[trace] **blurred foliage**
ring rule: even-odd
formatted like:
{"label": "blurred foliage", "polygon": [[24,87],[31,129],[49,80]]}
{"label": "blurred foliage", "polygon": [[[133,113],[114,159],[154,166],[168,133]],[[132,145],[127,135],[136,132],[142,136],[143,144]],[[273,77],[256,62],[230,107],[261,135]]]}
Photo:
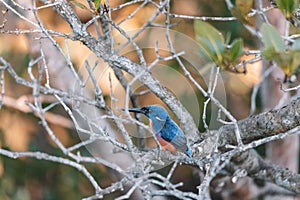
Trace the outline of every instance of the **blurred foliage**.
{"label": "blurred foliage", "polygon": [[99,9],[101,4],[101,0],[93,0],[95,5],[95,9],[98,10]]}
{"label": "blurred foliage", "polygon": [[201,4],[199,0],[199,7],[201,7],[201,12],[203,16],[221,16],[228,17],[233,15],[240,20],[237,20],[224,22],[218,21],[207,21],[211,24],[218,30],[224,34],[230,33],[231,34],[231,38],[242,38],[245,45],[253,48],[257,48],[258,45],[257,40],[244,26],[242,23],[244,23],[248,24],[252,19],[247,18],[247,20],[243,19],[247,16],[242,16],[241,11],[238,10],[240,9],[244,9],[240,7],[242,6],[237,6],[236,4],[236,0],[231,0],[231,3],[236,6],[231,9],[233,10],[228,10],[225,1],[218,1],[217,0],[218,4],[216,4],[216,1],[206,0],[201,0]]}
{"label": "blurred foliage", "polygon": [[278,31],[272,26],[268,24],[264,23],[261,28],[262,38],[262,40],[264,44],[264,48],[262,52],[263,55],[266,59],[273,60],[280,66],[287,77],[289,77],[294,73],[296,73],[297,69],[300,65],[300,39],[296,39],[291,45],[286,48],[285,44],[280,35]]}
{"label": "blurred foliage", "polygon": [[277,7],[280,9],[287,19],[290,19],[292,16],[293,11],[299,7],[299,0],[276,0]]}
{"label": "blurred foliage", "polygon": [[[200,45],[204,49],[206,54],[215,62],[217,66],[219,66],[224,69],[231,71],[235,71],[234,67],[239,63],[239,59],[243,54],[243,40],[239,38],[240,39],[234,39],[231,44],[228,44],[229,40],[225,41],[224,36],[216,29],[213,26],[206,22],[196,20],[194,24],[194,28],[196,33],[196,39]],[[203,54],[203,51],[199,52]]]}
{"label": "blurred foliage", "polygon": [[[1,157],[0,164],[3,164],[3,171],[0,180],[0,199],[3,200],[10,199],[19,200],[49,200],[64,199],[68,200],[79,199],[93,194],[94,190],[86,178],[78,170],[66,165],[48,161],[31,158],[23,158],[13,159],[6,157]],[[44,143],[46,142],[39,139],[32,139],[29,145],[29,151],[39,151],[62,157],[64,156],[59,149],[50,145],[51,144],[41,146],[40,142]],[[93,175],[96,180],[101,180],[101,184],[109,185],[111,181],[108,175],[102,170],[100,165],[91,164],[86,167]],[[3,134],[0,134],[2,143],[2,148],[6,146]],[[89,155],[89,152],[85,149],[81,149],[81,155]],[[113,195],[112,197],[107,196],[107,199],[113,199]],[[10,150],[7,146],[6,149]]]}
{"label": "blurred foliage", "polygon": [[[18,159],[14,160],[3,156],[2,161],[4,165],[4,173],[0,180],[0,199],[27,199],[42,199],[46,200],[63,199],[77,199],[89,194],[82,189],[85,177],[84,177],[73,168],[65,165],[46,161],[28,158],[24,159]],[[92,193],[92,188],[90,188],[90,192]],[[23,194],[21,197],[19,193]]]}
{"label": "blurred foliage", "polygon": [[9,60],[11,65],[13,66],[17,66],[19,67],[15,68],[16,72],[21,76],[26,74],[27,72],[27,66],[29,62],[32,57],[32,56],[29,52],[25,53],[24,52],[20,52],[16,50],[17,51],[3,51],[2,50],[1,55],[4,59]]}

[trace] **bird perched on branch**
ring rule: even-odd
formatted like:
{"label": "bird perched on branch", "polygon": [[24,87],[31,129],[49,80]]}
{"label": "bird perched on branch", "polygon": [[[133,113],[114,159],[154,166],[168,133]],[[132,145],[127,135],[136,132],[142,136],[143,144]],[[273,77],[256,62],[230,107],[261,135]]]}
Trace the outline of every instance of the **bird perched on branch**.
{"label": "bird perched on branch", "polygon": [[130,112],[141,113],[148,117],[150,120],[150,126],[153,130],[155,133],[158,140],[163,147],[173,153],[177,150],[178,150],[184,153],[190,157],[192,157],[192,152],[188,144],[187,145],[187,140],[183,132],[179,127],[170,117],[168,113],[163,107],[156,105],[151,105],[141,108],[129,108],[128,111]]}

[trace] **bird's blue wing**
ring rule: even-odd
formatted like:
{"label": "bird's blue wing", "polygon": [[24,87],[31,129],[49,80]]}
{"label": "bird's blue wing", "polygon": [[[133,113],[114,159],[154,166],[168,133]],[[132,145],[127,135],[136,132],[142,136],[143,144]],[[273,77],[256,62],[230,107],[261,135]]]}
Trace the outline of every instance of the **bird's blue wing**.
{"label": "bird's blue wing", "polygon": [[169,142],[177,149],[187,154],[191,157],[189,152],[191,151],[187,145],[187,140],[183,132],[182,131],[174,121],[169,119],[165,124],[165,126],[160,132],[161,137],[168,142]]}
{"label": "bird's blue wing", "polygon": [[164,126],[159,132],[162,138],[168,142],[171,142],[176,135],[178,131],[179,127],[174,123],[170,123],[172,122],[169,120],[164,124]]}

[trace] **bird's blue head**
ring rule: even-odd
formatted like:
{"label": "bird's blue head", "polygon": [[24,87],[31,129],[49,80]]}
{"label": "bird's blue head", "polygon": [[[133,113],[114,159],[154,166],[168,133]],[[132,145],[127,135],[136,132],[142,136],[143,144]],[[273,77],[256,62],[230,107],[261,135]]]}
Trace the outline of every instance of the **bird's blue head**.
{"label": "bird's blue head", "polygon": [[158,133],[163,127],[167,119],[169,119],[169,115],[167,111],[161,106],[155,105],[149,105],[142,108],[129,108],[128,111],[131,112],[141,113],[148,117],[152,122],[152,126],[155,132]]}

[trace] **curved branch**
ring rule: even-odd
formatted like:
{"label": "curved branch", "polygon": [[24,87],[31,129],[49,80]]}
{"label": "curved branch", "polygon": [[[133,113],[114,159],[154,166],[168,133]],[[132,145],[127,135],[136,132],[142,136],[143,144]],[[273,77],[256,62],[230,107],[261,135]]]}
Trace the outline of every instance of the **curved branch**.
{"label": "curved branch", "polygon": [[[238,125],[240,129],[242,139],[244,144],[246,144],[256,140],[261,139],[272,136],[282,133],[286,132],[300,125],[300,97],[287,105],[281,108],[276,110],[272,110],[256,115],[251,116],[246,119],[238,121]],[[219,138],[219,146],[222,147],[229,144],[236,144],[234,129],[234,125],[223,125],[219,130],[220,137]]]}

